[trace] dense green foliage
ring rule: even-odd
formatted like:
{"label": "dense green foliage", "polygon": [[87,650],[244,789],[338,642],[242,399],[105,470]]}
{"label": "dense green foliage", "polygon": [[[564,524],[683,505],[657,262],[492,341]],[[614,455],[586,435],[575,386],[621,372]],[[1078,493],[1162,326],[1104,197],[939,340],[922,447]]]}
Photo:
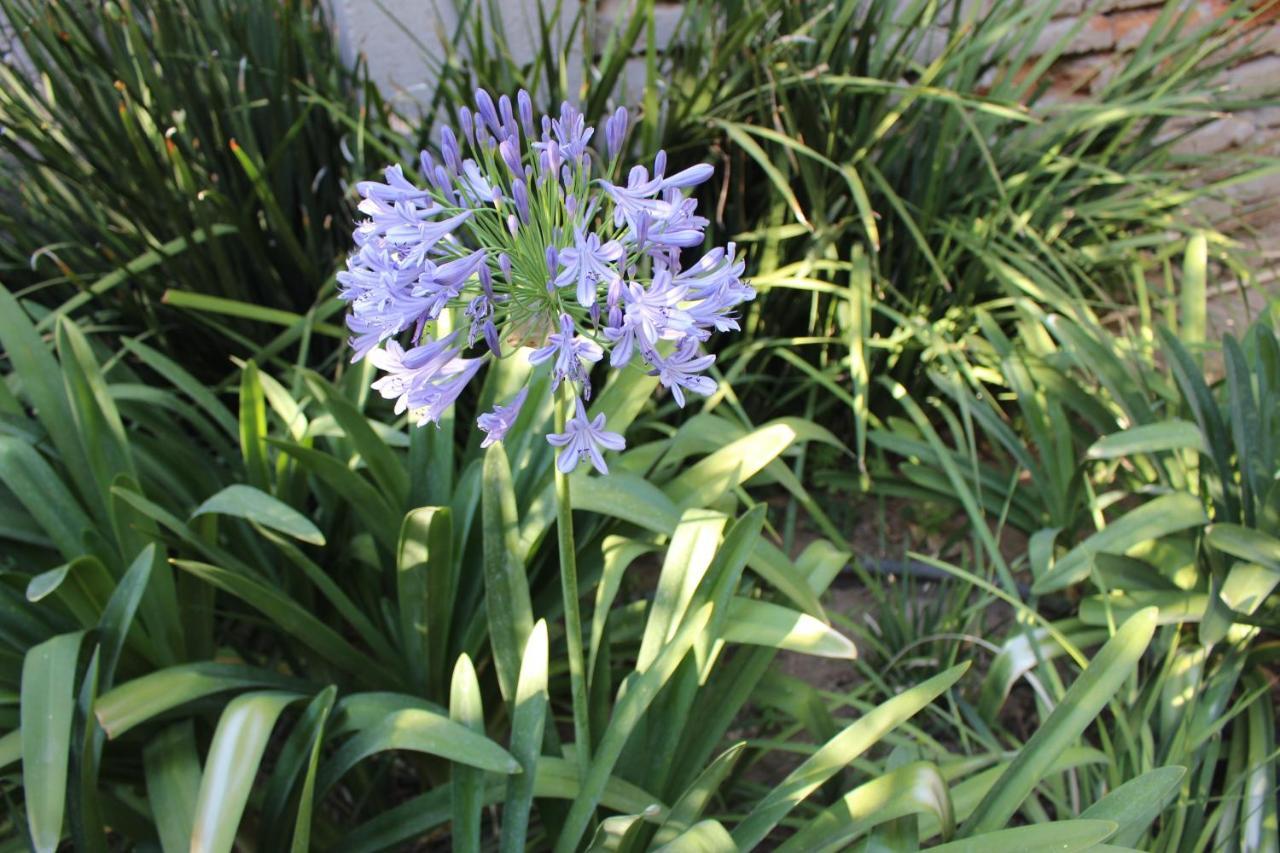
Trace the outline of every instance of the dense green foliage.
{"label": "dense green foliage", "polygon": [[[1249,105],[1208,98],[1215,73],[1247,42],[1245,2],[1215,21],[1192,21],[1173,0],[1125,65],[1093,99],[1055,103],[1039,85],[1066,40],[1027,66],[1056,4],[997,3],[980,17],[951,2],[686,2],[670,49],[658,51],[651,0],[635,3],[602,37],[592,6],[548,2],[533,58],[518,62],[498,2],[461,3],[458,30],[421,44],[439,81],[425,118],[395,112],[358,69],[345,68],[320,6],[303,0],[73,4],[1,0],[37,75],[1,68],[0,282],[0,849],[631,850],[1276,850],[1276,638],[1280,573],[1280,357],[1274,309],[1220,345],[1207,335],[1207,294],[1217,272],[1249,277],[1248,257],[1187,205],[1271,164],[1180,159],[1170,119],[1199,123]],[[719,355],[720,390],[681,413],[642,372],[618,372],[592,401],[629,443],[606,477],[575,473],[570,488],[591,736],[575,743],[546,392],[495,448],[464,425],[521,386],[549,386],[547,371],[507,358],[440,428],[413,429],[368,389],[373,370],[338,357],[332,272],[348,245],[352,182],[413,154],[480,84],[501,92],[527,86],[541,105],[579,94],[590,122],[609,111],[631,64],[644,80],[631,154],[716,162],[723,179],[702,201],[720,241],[744,242],[761,297]],[[864,559],[850,521],[885,504],[909,507],[927,528],[902,563]]]}
{"label": "dense green foliage", "polygon": [[[237,0],[51,4],[34,0],[3,0],[0,8],[14,27],[22,65],[0,67],[0,146],[6,161],[0,172],[0,226],[8,236],[0,245],[0,272],[9,288],[30,293],[51,308],[137,331],[149,330],[159,348],[224,369],[226,360],[206,355],[231,343],[243,353],[266,341],[270,326],[242,327],[224,316],[234,305],[212,303],[221,313],[175,313],[162,300],[167,289],[233,301],[287,326],[323,300],[325,284],[349,242],[350,182],[377,168],[384,156],[367,148],[386,132],[386,109],[361,70],[345,67],[321,4],[301,0],[272,4]],[[362,116],[353,130],[345,110],[358,104]],[[344,111],[330,110],[324,101],[341,102]]]}

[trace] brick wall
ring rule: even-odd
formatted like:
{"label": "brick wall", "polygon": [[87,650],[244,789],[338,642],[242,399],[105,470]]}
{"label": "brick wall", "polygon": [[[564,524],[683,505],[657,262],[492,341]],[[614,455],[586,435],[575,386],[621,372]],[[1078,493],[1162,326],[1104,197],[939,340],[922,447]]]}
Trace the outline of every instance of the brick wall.
{"label": "brick wall", "polygon": [[[1037,46],[1042,52],[1080,27],[1070,39],[1064,57],[1051,71],[1051,95],[1065,100],[1086,99],[1098,93],[1125,59],[1125,55],[1140,43],[1161,12],[1163,4],[1149,0],[1114,0],[1092,4],[1079,0],[1067,0]],[[1252,155],[1280,156],[1280,23],[1274,10],[1259,17],[1249,31],[1249,52],[1221,78],[1225,98],[1261,101],[1256,107],[1223,116],[1182,139],[1178,149],[1193,156],[1237,151],[1242,158]],[[1255,228],[1262,230],[1265,241],[1280,234],[1280,175],[1272,175],[1234,187],[1225,191],[1244,205],[1242,220],[1229,229],[1243,234]],[[1203,0],[1185,3],[1193,14],[1193,25],[1223,14],[1230,4],[1224,0]],[[1228,205],[1210,206],[1211,213],[1226,213]]]}

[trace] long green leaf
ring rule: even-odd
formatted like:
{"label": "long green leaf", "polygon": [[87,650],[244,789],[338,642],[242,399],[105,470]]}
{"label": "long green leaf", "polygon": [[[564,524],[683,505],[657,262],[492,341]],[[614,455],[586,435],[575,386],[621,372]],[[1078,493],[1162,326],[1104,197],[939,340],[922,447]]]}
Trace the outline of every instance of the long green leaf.
{"label": "long green leaf", "polygon": [[103,611],[98,625],[100,646],[102,650],[99,671],[99,690],[109,690],[114,683],[115,670],[136,613],[148,586],[157,552],[154,544],[147,546],[134,560],[117,586]]}
{"label": "long green leaf", "polygon": [[1117,833],[1109,840],[1112,844],[1122,847],[1132,847],[1137,845],[1142,836],[1177,793],[1179,783],[1186,774],[1185,768],[1176,765],[1154,769],[1129,780],[1109,792],[1080,813],[1081,819],[1114,821],[1118,826]]}
{"label": "long green leaf", "polygon": [[85,631],[57,635],[30,649],[24,657],[22,669],[20,717],[22,748],[23,778],[28,827],[33,848],[40,853],[52,853],[59,845],[63,829],[78,659]]}
{"label": "long green leaf", "polygon": [[294,693],[267,691],[244,694],[233,699],[221,714],[207,757],[197,799],[190,849],[217,853],[230,853],[236,843],[239,824],[272,730],[279,716],[288,705],[302,697]]}
{"label": "long green leaf", "polygon": [[577,847],[588,826],[592,814],[603,796],[615,765],[636,726],[661,689],[666,685],[710,621],[712,606],[708,603],[690,615],[671,641],[666,644],[650,667],[642,671],[634,671],[627,681],[579,791],[575,798],[555,846],[556,853],[569,853]]}
{"label": "long green leaf", "polygon": [[348,740],[322,765],[316,791],[321,796],[351,768],[366,757],[389,750],[409,750],[438,756],[467,766],[505,775],[522,772],[519,763],[503,748],[486,737],[449,718],[434,712],[421,709],[407,709],[393,713]]}
{"label": "long green leaf", "polygon": [[148,799],[164,853],[187,853],[191,848],[191,841],[202,775],[196,744],[193,721],[187,720],[164,728],[148,742],[143,750],[143,763]]}
{"label": "long green leaf", "polygon": [[1198,426],[1187,421],[1171,420],[1158,423],[1140,425],[1101,438],[1088,449],[1087,456],[1093,459],[1112,459],[1138,454],[1188,448],[1204,451],[1205,447],[1203,436]]}
{"label": "long green leaf", "polygon": [[995,831],[971,838],[967,838],[929,848],[940,853],[1024,853],[1035,850],[1052,851],[1056,853],[1069,853],[1094,849],[1116,831],[1116,824],[1110,821],[1088,820],[1068,820]]}
{"label": "long green leaf", "polygon": [[1092,557],[1099,553],[1123,553],[1135,546],[1182,530],[1207,524],[1208,519],[1199,500],[1191,494],[1180,492],[1161,496],[1129,512],[1086,539],[1066,554],[1043,576],[1032,587],[1033,593],[1040,594],[1061,589],[1088,576],[1092,565]]}
{"label": "long green leaf", "polygon": [[851,659],[857,657],[856,648],[852,642],[828,625],[809,615],[767,601],[735,596],[731,601],[722,636],[726,642],[759,645],[821,657]]}
{"label": "long green leaf", "polygon": [[402,679],[384,663],[370,659],[368,655],[361,652],[340,634],[280,590],[264,581],[208,564],[185,560],[174,560],[173,564],[184,571],[240,599],[270,618],[276,627],[300,641],[316,654],[338,668],[371,685],[398,683]]}
{"label": "long green leaf", "polygon": [[[80,441],[59,365],[32,325],[27,315],[6,287],[0,287],[0,342],[15,374],[22,384],[22,390],[51,439],[80,494],[86,500],[95,500],[98,494],[84,448]],[[98,505],[92,514],[105,516],[105,506]]]}
{"label": "long green leaf", "polygon": [[312,521],[285,503],[255,487],[243,484],[233,484],[224,488],[203,502],[191,515],[192,519],[205,514],[221,514],[240,518],[257,523],[310,544],[321,546],[325,544],[325,537]]}
{"label": "long green leaf", "polygon": [[453,537],[452,514],[448,508],[424,507],[407,512],[402,524],[397,551],[396,593],[401,647],[407,659],[413,683],[425,687],[443,664],[453,601]]}
{"label": "long green leaf", "polygon": [[[452,770],[452,812],[451,841],[453,849],[466,853],[476,853],[480,850],[481,830],[480,824],[483,796],[483,772],[459,763]],[[450,691],[450,718],[480,735],[484,734],[484,715],[479,683],[470,657],[463,653],[457,660],[453,673]]]}
{"label": "long green leaf", "polygon": [[529,814],[536,784],[538,765],[549,701],[547,693],[548,673],[548,634],[546,620],[539,620],[530,635],[523,657],[512,718],[511,753],[520,764],[523,772],[508,778],[502,814],[502,825],[499,849],[505,853],[517,853],[526,849]]}
{"label": "long green leaf", "polygon": [[733,838],[741,849],[750,849],[761,843],[773,828],[816,789],[895,728],[920,711],[953,685],[969,667],[966,663],[951,668],[885,702],[861,717],[819,748],[779,784],[769,791],[734,830]]}
{"label": "long green leaf", "polygon": [[896,768],[852,790],[803,826],[799,831],[778,848],[779,853],[801,853],[813,850],[842,849],[852,841],[875,826],[908,815],[928,813],[934,816],[942,828],[943,839],[948,839],[954,833],[955,821],[947,785],[935,764],[921,761]]}
{"label": "long green leaf", "polygon": [[18,499],[65,558],[72,561],[84,553],[84,534],[93,528],[93,523],[56,472],[30,444],[14,436],[0,435],[0,480]]}
{"label": "long green leaf", "polygon": [[970,836],[994,831],[1005,825],[1052,765],[1055,759],[1080,736],[1117,692],[1131,673],[1150,642],[1155,630],[1157,614],[1153,607],[1131,616],[1094,657],[1053,710],[1024,745],[991,792],[963,827],[964,834]]}
{"label": "long green leaf", "polygon": [[503,697],[510,703],[514,701],[517,688],[521,658],[534,624],[523,557],[518,548],[518,520],[509,464],[502,443],[489,447],[485,454],[482,494],[485,595],[494,663]]}
{"label": "long green leaf", "polygon": [[1280,539],[1260,530],[1230,523],[1215,523],[1207,529],[1205,542],[1218,550],[1243,560],[1258,563],[1267,567],[1273,571],[1280,572]]}
{"label": "long green leaf", "polygon": [[727,749],[706,768],[672,806],[670,812],[654,837],[654,843],[660,845],[673,841],[677,835],[692,826],[705,809],[724,781],[733,772],[746,747],[746,742],[740,742]]}
{"label": "long green leaf", "polygon": [[221,692],[254,688],[274,688],[280,690],[306,690],[305,682],[265,670],[245,665],[205,662],[178,665],[154,672],[117,686],[97,699],[93,710],[100,724],[110,738],[117,738],[139,724],[188,702]]}

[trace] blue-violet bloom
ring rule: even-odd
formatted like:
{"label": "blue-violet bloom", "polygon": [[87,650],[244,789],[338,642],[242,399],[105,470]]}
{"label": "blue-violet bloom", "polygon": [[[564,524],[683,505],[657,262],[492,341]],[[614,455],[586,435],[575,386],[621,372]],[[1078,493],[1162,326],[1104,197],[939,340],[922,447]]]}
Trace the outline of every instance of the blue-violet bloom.
{"label": "blue-violet bloom", "polygon": [[605,430],[605,416],[601,413],[593,419],[589,419],[581,399],[576,399],[576,415],[566,422],[566,432],[547,435],[548,442],[554,446],[564,448],[557,460],[557,467],[564,473],[570,473],[582,458],[589,458],[596,470],[602,474],[608,474],[608,469],[601,452],[602,448],[617,451],[625,449],[625,439],[619,434]]}
{"label": "blue-violet bloom", "polygon": [[[584,458],[605,473],[604,451],[623,449],[623,437],[605,429],[605,415],[587,418],[591,371],[605,356],[616,369],[635,365],[655,376],[681,406],[689,393],[712,394],[716,383],[704,374],[715,360],[701,348],[714,332],[737,330],[737,309],[755,293],[742,279],[745,266],[732,244],[697,255],[708,224],[687,192],[710,178],[713,167],[700,163],[668,176],[666,153],[660,151],[651,165],[621,165],[630,120],[621,106],[603,120],[598,133],[571,102],[562,104],[556,115],[536,117],[528,93],[497,97],[479,89],[473,110],[460,110],[460,133],[443,127],[435,151],[420,154],[421,182],[412,181],[398,164],[387,169],[384,180],[358,183],[360,219],[353,234],[355,248],[338,277],[339,297],[348,303],[347,323],[354,362],[366,358],[382,373],[372,387],[419,424],[437,422],[484,366],[502,358],[522,357],[536,367],[549,361],[554,386],[570,383],[577,411],[564,432],[546,436],[560,451],[556,466],[568,473]],[[476,419],[488,446],[508,434],[527,395],[527,386],[515,398]]]}
{"label": "blue-violet bloom", "polygon": [[482,449],[503,440],[517,418],[528,394],[528,386],[520,390],[507,405],[497,405],[492,412],[480,415],[477,420],[477,425],[486,432],[486,437],[481,444]]}

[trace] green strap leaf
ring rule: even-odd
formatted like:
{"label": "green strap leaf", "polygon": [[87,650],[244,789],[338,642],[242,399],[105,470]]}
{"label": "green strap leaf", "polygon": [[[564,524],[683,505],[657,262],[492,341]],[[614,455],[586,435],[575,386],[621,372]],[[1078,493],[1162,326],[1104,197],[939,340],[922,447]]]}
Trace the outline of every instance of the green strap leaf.
{"label": "green strap leaf", "polygon": [[943,838],[949,838],[955,831],[955,818],[947,785],[937,766],[931,762],[917,761],[892,770],[852,790],[805,825],[779,848],[777,853],[801,853],[814,850],[843,849],[852,841],[876,826],[908,815],[929,814],[935,817],[941,827]]}
{"label": "green strap leaf", "polygon": [[[459,763],[452,768],[451,801],[452,808],[451,847],[460,853],[479,853],[484,780],[482,771]],[[450,719],[483,736],[484,730],[484,714],[479,683],[469,655],[463,654],[457,660],[453,673],[450,691]]]}
{"label": "green strap leaf", "polygon": [[450,605],[454,600],[453,528],[451,511],[447,508],[425,507],[407,512],[401,527],[397,552],[396,595],[399,618],[400,643],[406,657],[413,684],[421,689],[434,686],[428,682],[442,669],[452,614]]}
{"label": "green strap leaf", "polygon": [[365,758],[384,751],[398,749],[432,754],[468,766],[506,775],[522,772],[520,765],[506,750],[486,737],[443,715],[422,709],[408,709],[395,712],[349,739],[322,765],[316,791],[321,796],[351,768]]}
{"label": "green strap leaf", "polygon": [[402,461],[378,434],[359,410],[340,395],[336,389],[316,374],[308,372],[305,376],[308,386],[339,424],[344,435],[366,465],[374,481],[395,507],[403,506],[409,492],[409,476]]}
{"label": "green strap leaf", "polygon": [[1179,783],[1186,774],[1186,769],[1179,766],[1169,766],[1154,769],[1127,781],[1105,795],[1080,813],[1081,819],[1114,821],[1118,827],[1116,835],[1109,840],[1118,847],[1135,847],[1144,833],[1178,792]]}
{"label": "green strap leaf", "polygon": [[[325,739],[327,724],[334,706],[337,693],[337,686],[331,685],[315,695],[293,725],[279,750],[261,799],[259,850],[281,850],[291,843],[296,847],[301,839],[304,851],[311,831],[311,816],[314,805],[314,785],[320,750]],[[297,811],[294,821],[288,821],[287,810],[296,791],[297,795]],[[301,776],[302,780],[301,791],[298,783]]]}
{"label": "green strap leaf", "polygon": [[1091,459],[1111,459],[1140,454],[1188,448],[1202,452],[1206,450],[1203,434],[1197,425],[1187,421],[1172,420],[1163,422],[1136,426],[1098,439],[1088,450],[1086,456]]}
{"label": "green strap leaf", "polygon": [[532,611],[523,555],[518,543],[518,518],[509,464],[502,443],[497,443],[486,450],[482,490],[482,527],[483,531],[485,598],[494,663],[503,697],[510,703],[515,698],[522,654],[533,626]]}
{"label": "green strap leaf", "polygon": [[[0,287],[0,342],[15,374],[22,383],[22,392],[50,437],[79,492],[87,500],[96,499],[97,493],[93,473],[79,437],[59,364],[32,325],[26,313],[6,287]],[[96,508],[105,516],[105,506],[100,505]],[[66,554],[69,560],[77,554]],[[22,491],[14,490],[21,497]]]}
{"label": "green strap leaf", "polygon": [[53,853],[61,839],[65,806],[78,658],[85,632],[78,631],[56,636],[30,649],[23,660],[19,709],[22,753],[22,770],[28,825],[33,847],[39,853]]}
{"label": "green strap leaf", "polygon": [[760,844],[774,827],[801,802],[836,773],[880,741],[883,736],[920,711],[953,685],[969,667],[966,663],[951,668],[885,702],[861,717],[823,745],[767,794],[734,830],[733,837],[741,849],[751,849]]}
{"label": "green strap leaf", "polygon": [[0,480],[17,499],[36,521],[66,560],[74,560],[84,554],[84,533],[95,526],[52,466],[27,442],[13,436],[0,435]]}
{"label": "green strap leaf", "polygon": [[716,555],[721,536],[728,519],[723,513],[691,508],[684,513],[673,534],[665,556],[653,602],[650,608],[635,667],[638,672],[646,669],[680,626],[694,595]]}
{"label": "green strap leaf", "polygon": [[[556,853],[569,853],[576,849],[590,822],[591,817],[605,792],[613,770],[630,736],[661,689],[670,681],[676,670],[709,623],[713,607],[707,603],[689,616],[671,641],[666,644],[649,668],[633,672],[624,684],[621,695],[577,795],[565,820],[564,826],[555,846]],[[646,808],[646,804],[640,808],[626,810],[630,813],[640,813]]]}
{"label": "green strap leaf", "polygon": [[696,821],[724,781],[734,770],[746,747],[746,742],[739,742],[723,752],[701,773],[671,808],[667,817],[654,837],[654,844],[663,845],[672,841]]}
{"label": "green strap leaf", "polygon": [[523,773],[508,777],[503,810],[500,849],[504,853],[517,853],[526,849],[529,815],[537,779],[538,766],[549,702],[547,691],[549,656],[547,623],[539,619],[530,635],[523,657],[512,718],[511,752],[522,768]]}
{"label": "green strap leaf", "polygon": [[1215,523],[1207,529],[1205,541],[1214,548],[1242,560],[1261,564],[1270,568],[1274,571],[1280,572],[1280,539],[1257,529],[1231,523]]}
{"label": "green strap leaf", "polygon": [[795,419],[784,419],[766,425],[710,454],[672,480],[663,490],[680,508],[708,506],[762,470],[795,442],[802,439],[803,423]]}
{"label": "green strap leaf", "polygon": [[1123,685],[1151,641],[1157,622],[1157,611],[1152,607],[1131,616],[1102,648],[1023,747],[988,795],[964,826],[964,835],[981,834],[1005,826],[1032,790],[1046,774],[1057,757],[1077,739]]}
{"label": "green strap leaf", "polygon": [[380,545],[392,551],[396,546],[396,531],[395,522],[399,517],[399,511],[393,509],[380,493],[364,477],[348,468],[342,461],[326,453],[294,443],[268,438],[268,442],[298,461],[299,465],[323,481],[333,490],[344,497],[347,503],[366,526]]}
{"label": "green strap leaf", "polygon": [[771,602],[738,596],[731,600],[722,636],[725,642],[766,646],[820,657],[853,659],[858,657],[854,643],[828,625],[809,615]]}
{"label": "green strap leaf", "polygon": [[295,693],[268,691],[244,694],[233,699],[222,712],[210,746],[197,798],[190,849],[217,853],[230,853],[236,842],[239,824],[271,732],[279,716],[288,705],[302,697]]}
{"label": "green strap leaf", "polygon": [[737,853],[739,849],[732,836],[719,821],[708,819],[699,822],[682,833],[669,843],[658,848],[655,853],[705,853]]}
{"label": "green strap leaf", "polygon": [[299,796],[299,802],[290,849],[292,853],[307,853],[311,848],[310,842],[312,815],[315,803],[315,791],[321,751],[324,740],[325,725],[337,690],[331,686],[316,697],[309,711],[316,707],[316,719],[302,787]]}
{"label": "green strap leaf", "polygon": [[292,636],[333,665],[370,685],[399,683],[403,679],[385,664],[361,652],[340,634],[304,608],[282,591],[264,581],[208,564],[194,561],[174,560],[173,565],[240,599],[268,617],[278,629]]}
{"label": "green strap leaf", "polygon": [[326,539],[313,522],[287,504],[255,487],[242,484],[235,484],[226,487],[203,502],[191,515],[192,519],[204,514],[219,514],[242,518],[288,535],[309,544],[323,546]]}
{"label": "green strap leaf", "polygon": [[1032,590],[1037,595],[1062,589],[1087,577],[1091,569],[1093,555],[1100,553],[1123,553],[1134,546],[1182,530],[1207,524],[1208,519],[1198,498],[1188,493],[1179,492],[1161,496],[1134,509],[1081,542],[1065,555],[1033,585]]}
{"label": "green strap leaf", "polygon": [[931,853],[1023,853],[1034,850],[1053,851],[1057,853],[1092,850],[1116,831],[1116,824],[1111,821],[1085,820],[1068,820],[995,831],[971,838],[967,838],[930,848]]}
{"label": "green strap leaf", "polygon": [[188,853],[191,847],[191,840],[202,775],[195,739],[193,720],[186,720],[163,729],[147,743],[143,750],[143,764],[148,799],[164,853]]}
{"label": "green strap leaf", "polygon": [[139,724],[185,703],[221,692],[251,688],[273,688],[285,690],[307,690],[306,682],[247,665],[199,662],[166,668],[119,685],[98,698],[94,705],[94,713],[109,738],[117,738]]}
{"label": "green strap leaf", "polygon": [[265,399],[257,365],[250,360],[243,368],[239,392],[239,438],[246,474],[250,485],[262,490],[271,489],[271,479],[266,440],[267,432]]}
{"label": "green strap leaf", "polygon": [[121,579],[103,611],[98,625],[99,631],[101,654],[99,681],[101,690],[107,690],[113,685],[115,670],[136,613],[148,586],[157,551],[156,546],[152,543],[142,550]]}

